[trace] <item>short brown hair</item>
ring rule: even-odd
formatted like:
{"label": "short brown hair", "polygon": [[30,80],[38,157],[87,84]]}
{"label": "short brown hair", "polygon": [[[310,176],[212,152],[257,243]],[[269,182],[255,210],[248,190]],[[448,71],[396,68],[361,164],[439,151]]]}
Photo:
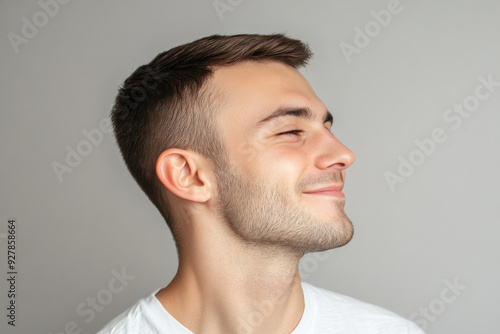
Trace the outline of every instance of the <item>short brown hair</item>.
{"label": "short brown hair", "polygon": [[225,146],[218,134],[214,119],[220,103],[220,96],[205,83],[212,76],[214,67],[227,66],[244,61],[277,61],[297,68],[305,65],[312,55],[308,46],[300,41],[286,37],[282,34],[263,35],[251,34],[229,36],[213,35],[171,49],[158,55],[148,64],[141,66],[126,79],[116,98],[111,115],[115,135],[123,158],[130,172],[142,189],[159,210],[167,222],[175,237],[175,225],[172,214],[173,210],[168,203],[163,186],[156,175],[156,162],[161,153],[170,148],[178,148],[197,152],[212,160],[215,166],[225,157]]}

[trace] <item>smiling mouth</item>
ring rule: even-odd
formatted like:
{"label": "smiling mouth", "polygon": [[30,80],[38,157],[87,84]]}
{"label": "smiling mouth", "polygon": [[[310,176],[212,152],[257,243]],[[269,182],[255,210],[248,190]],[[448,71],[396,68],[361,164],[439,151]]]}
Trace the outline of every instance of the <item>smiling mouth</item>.
{"label": "smiling mouth", "polygon": [[345,196],[343,192],[342,193],[343,185],[343,184],[340,185],[332,186],[304,192],[305,194],[316,195],[330,196],[340,198],[345,198]]}

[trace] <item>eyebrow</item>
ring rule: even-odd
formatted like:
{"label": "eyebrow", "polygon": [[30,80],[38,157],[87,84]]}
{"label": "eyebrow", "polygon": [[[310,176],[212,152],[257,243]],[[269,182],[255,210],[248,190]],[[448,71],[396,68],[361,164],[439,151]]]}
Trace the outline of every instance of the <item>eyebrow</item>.
{"label": "eyebrow", "polygon": [[[303,118],[307,120],[311,120],[314,119],[314,115],[310,109],[306,107],[297,107],[299,108],[291,107],[280,107],[275,111],[271,114],[258,122],[257,127],[260,128],[264,126],[273,120],[283,117],[291,116]],[[327,110],[323,119],[323,123],[331,122],[333,124],[334,120],[332,114]]]}

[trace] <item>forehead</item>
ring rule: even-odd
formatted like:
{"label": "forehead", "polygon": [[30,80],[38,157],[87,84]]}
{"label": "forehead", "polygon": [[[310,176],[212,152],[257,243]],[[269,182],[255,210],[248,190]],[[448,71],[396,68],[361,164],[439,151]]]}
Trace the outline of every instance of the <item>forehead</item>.
{"label": "forehead", "polygon": [[303,107],[318,111],[322,114],[326,108],[316,95],[307,80],[293,67],[277,62],[244,62],[233,65],[214,70],[212,85],[223,97],[223,106],[218,118],[221,122],[224,129],[229,123],[243,131],[246,129],[250,130],[257,126],[258,122],[280,107]]}

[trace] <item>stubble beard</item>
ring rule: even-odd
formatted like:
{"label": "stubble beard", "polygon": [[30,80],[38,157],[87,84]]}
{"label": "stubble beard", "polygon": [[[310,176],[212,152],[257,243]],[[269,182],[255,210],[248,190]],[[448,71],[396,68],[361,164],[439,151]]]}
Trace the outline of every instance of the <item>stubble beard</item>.
{"label": "stubble beard", "polygon": [[[323,251],[342,246],[348,243],[353,235],[353,227],[351,222],[344,212],[344,200],[332,200],[332,205],[336,207],[326,221],[315,216],[305,208],[293,194],[289,194],[279,183],[266,180],[252,180],[236,169],[226,164],[218,167],[216,175],[218,191],[218,198],[215,207],[217,213],[226,223],[232,232],[243,241],[250,244],[272,246],[301,256],[307,253]],[[330,174],[325,178],[338,180],[340,173],[334,175]]]}

